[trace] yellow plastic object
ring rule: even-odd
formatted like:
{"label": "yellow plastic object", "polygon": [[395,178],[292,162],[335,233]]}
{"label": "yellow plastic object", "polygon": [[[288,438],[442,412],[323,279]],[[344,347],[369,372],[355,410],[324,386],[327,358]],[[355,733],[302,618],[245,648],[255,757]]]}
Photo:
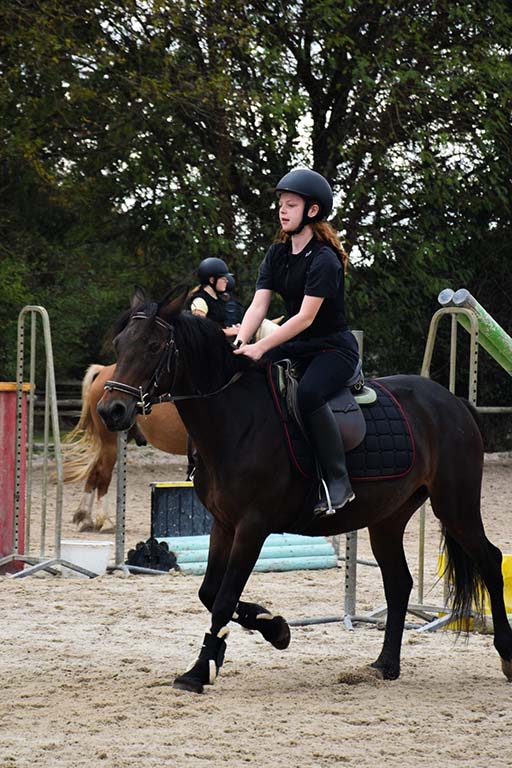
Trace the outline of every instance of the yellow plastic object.
{"label": "yellow plastic object", "polygon": [[[502,572],[504,583],[504,596],[505,606],[507,614],[512,614],[512,554],[504,554],[502,561]],[[492,614],[488,590],[484,589],[484,615],[491,617]],[[439,555],[438,560],[438,575],[442,577],[445,570],[445,555]],[[446,626],[446,629],[458,629],[457,622],[452,622]],[[473,629],[473,619],[470,619],[468,629]],[[441,616],[445,614],[438,614]]]}

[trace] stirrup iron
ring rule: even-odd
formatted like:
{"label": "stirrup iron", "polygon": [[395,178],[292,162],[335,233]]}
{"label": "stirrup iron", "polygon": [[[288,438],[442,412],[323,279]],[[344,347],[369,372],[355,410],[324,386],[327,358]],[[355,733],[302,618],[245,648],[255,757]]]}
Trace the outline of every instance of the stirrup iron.
{"label": "stirrup iron", "polygon": [[315,516],[318,517],[330,516],[335,514],[336,510],[333,508],[327,484],[322,475],[320,478],[321,486],[324,492],[327,505],[327,509],[315,512]]}

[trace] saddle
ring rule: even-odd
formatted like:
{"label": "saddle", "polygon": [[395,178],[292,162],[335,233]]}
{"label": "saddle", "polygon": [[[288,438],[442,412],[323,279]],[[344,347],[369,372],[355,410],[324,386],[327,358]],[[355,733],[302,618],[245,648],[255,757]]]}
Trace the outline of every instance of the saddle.
{"label": "saddle", "polygon": [[[400,477],[408,473],[413,466],[415,454],[414,439],[407,419],[399,403],[380,380],[372,380],[370,387],[364,382],[361,360],[352,378],[329,403],[340,429],[346,453],[347,465],[351,480],[382,480]],[[318,475],[318,468],[304,428],[298,406],[297,395],[298,379],[291,360],[283,360],[267,364],[268,381],[284,434],[290,457],[297,470],[303,477],[310,478]]]}
{"label": "saddle", "polygon": [[[373,403],[377,400],[377,394],[374,389],[365,385],[364,376],[362,369],[362,362],[360,359],[352,377],[346,384],[328,403],[336,418],[343,440],[346,452],[350,451],[362,442],[366,434],[366,421],[360,406]],[[277,377],[277,381],[282,403],[286,411],[285,416],[292,418],[305,436],[306,434],[298,405],[297,390],[299,381],[291,359],[284,359],[275,363]]]}

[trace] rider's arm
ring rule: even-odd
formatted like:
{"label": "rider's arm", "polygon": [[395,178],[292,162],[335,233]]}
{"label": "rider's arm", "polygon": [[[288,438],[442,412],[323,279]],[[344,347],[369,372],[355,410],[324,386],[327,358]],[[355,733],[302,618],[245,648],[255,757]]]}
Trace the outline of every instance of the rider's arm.
{"label": "rider's arm", "polygon": [[198,316],[206,317],[208,313],[208,306],[205,300],[201,297],[195,297],[191,303],[191,314]]}
{"label": "rider's arm", "polygon": [[258,289],[255,293],[252,301],[244,316],[236,339],[235,344],[239,341],[245,344],[251,339],[265,317],[269,307],[272,296],[272,291],[268,289]]}
{"label": "rider's arm", "polygon": [[278,327],[273,333],[257,342],[253,344],[245,345],[240,349],[240,353],[246,355],[254,360],[258,360],[267,352],[271,349],[295,337],[307,328],[312,324],[324,300],[324,297],[304,296],[299,312],[288,319],[283,325]]}
{"label": "rider's arm", "polygon": [[297,336],[309,327],[313,322],[317,314],[324,299],[323,297],[304,296],[299,312],[291,317],[273,333],[257,342],[257,346],[263,355],[273,348]]}

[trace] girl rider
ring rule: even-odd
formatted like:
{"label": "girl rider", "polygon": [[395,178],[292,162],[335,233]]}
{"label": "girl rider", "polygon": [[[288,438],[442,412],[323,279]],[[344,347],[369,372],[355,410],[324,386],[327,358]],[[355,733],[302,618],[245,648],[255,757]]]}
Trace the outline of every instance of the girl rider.
{"label": "girl rider", "polygon": [[192,292],[189,298],[189,304],[192,314],[210,318],[220,326],[227,337],[234,337],[238,333],[240,323],[227,327],[226,305],[220,296],[226,292],[230,276],[227,265],[221,258],[211,257],[202,260],[197,271],[200,282],[200,286]]}
{"label": "girl rider", "polygon": [[[289,357],[296,362],[302,375],[298,387],[298,400],[304,424],[326,482],[333,509],[341,508],[355,498],[347,471],[343,443],[336,421],[328,402],[354,374],[359,358],[357,342],[347,325],[344,300],[344,277],[348,264],[348,257],[331,225],[325,221],[331,212],[333,204],[332,188],[324,177],[312,170],[303,168],[288,172],[275,187],[279,198],[280,241],[271,245],[260,267],[254,296],[241,324],[235,344],[236,352],[257,361],[263,356],[275,360]],[[273,334],[254,343],[248,343],[267,312],[274,290],[281,294],[290,317]],[[329,510],[327,500],[322,497],[314,507],[314,514],[323,515]]]}

